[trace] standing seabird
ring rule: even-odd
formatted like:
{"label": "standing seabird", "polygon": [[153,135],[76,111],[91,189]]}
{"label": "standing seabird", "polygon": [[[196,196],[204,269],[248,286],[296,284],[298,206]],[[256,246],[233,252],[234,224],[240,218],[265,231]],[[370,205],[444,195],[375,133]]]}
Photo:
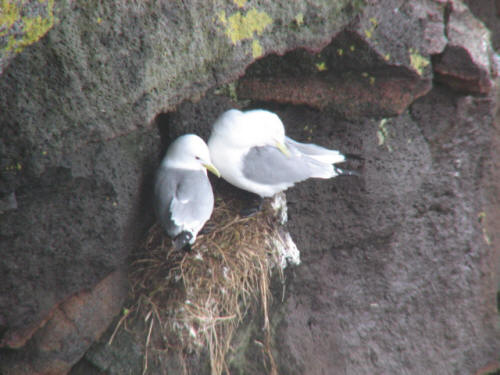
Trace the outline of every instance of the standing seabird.
{"label": "standing seabird", "polygon": [[225,112],[215,121],[208,143],[211,159],[223,178],[233,185],[263,197],[269,197],[292,186],[296,183],[311,178],[318,178],[327,179],[344,174],[356,174],[355,172],[345,171],[333,165],[346,161],[345,156],[338,151],[329,149],[313,144],[300,143],[286,136],[284,127],[282,122],[276,114],[269,111],[260,109],[243,112],[236,109],[232,109]]}

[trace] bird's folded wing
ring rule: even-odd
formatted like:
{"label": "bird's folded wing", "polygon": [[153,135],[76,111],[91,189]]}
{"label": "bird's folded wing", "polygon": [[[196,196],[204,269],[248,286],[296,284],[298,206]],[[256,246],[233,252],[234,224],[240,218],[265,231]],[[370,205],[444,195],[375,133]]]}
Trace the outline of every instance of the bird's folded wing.
{"label": "bird's folded wing", "polygon": [[210,215],[213,205],[213,194],[210,183],[206,175],[203,171],[188,171],[183,174],[182,179],[179,179],[176,185],[175,193],[171,200],[170,207],[171,219],[175,224],[179,225],[196,226],[206,221]]}
{"label": "bird's folded wing", "polygon": [[302,154],[321,162],[331,164],[339,163],[345,161],[345,156],[337,150],[332,150],[310,143],[301,143],[294,140],[288,137],[285,137],[285,145],[291,150],[295,149]]}
{"label": "bird's folded wing", "polygon": [[289,156],[284,155],[280,150],[272,146],[263,146],[261,147],[254,147],[244,156],[242,166],[243,175],[248,179],[258,183],[271,185],[284,183],[293,184],[311,177],[324,178],[332,177],[334,172],[330,164],[318,161],[292,149]]}

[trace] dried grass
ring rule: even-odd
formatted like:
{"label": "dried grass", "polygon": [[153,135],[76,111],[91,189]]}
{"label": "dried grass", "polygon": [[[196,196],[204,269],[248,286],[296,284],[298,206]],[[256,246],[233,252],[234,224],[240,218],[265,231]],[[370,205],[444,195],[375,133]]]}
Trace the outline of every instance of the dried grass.
{"label": "dried grass", "polygon": [[281,273],[277,251],[271,240],[278,238],[278,222],[269,204],[265,204],[263,210],[252,217],[242,218],[237,215],[241,208],[236,200],[225,201],[218,199],[209,224],[214,228],[210,233],[199,235],[190,253],[174,251],[169,240],[158,225],[153,226],[148,233],[145,241],[137,253],[131,267],[132,300],[131,313],[120,320],[115,331],[128,319],[139,318],[145,322],[144,335],[145,351],[143,373],[147,372],[150,353],[159,354],[174,350],[180,353],[190,353],[208,349],[212,375],[218,375],[229,372],[225,357],[229,350],[234,332],[253,302],[261,302],[266,337],[264,346],[265,360],[270,374],[278,374],[270,349],[270,330],[268,312],[270,294],[269,290],[271,270],[276,269]]}

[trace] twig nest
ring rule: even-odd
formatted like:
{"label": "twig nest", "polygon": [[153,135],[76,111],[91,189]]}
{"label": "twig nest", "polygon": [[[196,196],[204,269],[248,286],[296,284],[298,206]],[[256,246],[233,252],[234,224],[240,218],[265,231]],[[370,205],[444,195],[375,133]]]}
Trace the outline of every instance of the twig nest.
{"label": "twig nest", "polygon": [[[149,352],[160,353],[166,349],[187,352],[196,352],[206,348],[210,354],[211,372],[215,375],[228,370],[225,361],[225,356],[229,349],[234,331],[253,302],[260,301],[266,334],[270,335],[268,313],[270,277],[273,271],[283,277],[282,271],[288,263],[300,264],[300,253],[283,226],[287,219],[285,194],[281,192],[270,202],[266,200],[262,210],[253,216],[244,218],[240,217],[241,202],[235,199],[229,200],[216,199],[216,205],[207,227],[212,228],[209,233],[200,233],[190,253],[173,251],[170,240],[156,223],[149,231],[144,243],[134,256],[130,276],[132,287],[132,304],[127,324],[133,324],[133,318],[140,318],[145,323],[145,370]],[[274,368],[274,362],[269,348],[267,348],[268,361]]]}

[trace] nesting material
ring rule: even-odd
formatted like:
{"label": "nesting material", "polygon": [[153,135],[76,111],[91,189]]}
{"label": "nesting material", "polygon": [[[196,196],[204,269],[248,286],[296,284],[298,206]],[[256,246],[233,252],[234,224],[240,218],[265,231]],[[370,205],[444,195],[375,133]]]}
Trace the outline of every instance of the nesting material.
{"label": "nesting material", "polygon": [[[137,253],[131,266],[132,304],[126,319],[140,319],[144,321],[144,340],[146,344],[144,370],[148,368],[148,356],[168,350],[176,350],[183,353],[198,352],[206,347],[210,356],[211,374],[218,375],[229,371],[224,357],[229,350],[234,331],[251,305],[260,302],[262,310],[267,347],[265,360],[271,373],[277,373],[269,346],[270,332],[268,313],[270,277],[273,271],[277,272],[281,277],[291,239],[282,229],[281,222],[286,203],[273,207],[269,202],[265,202],[263,209],[253,217],[241,218],[238,214],[242,208],[239,200],[227,200],[217,199],[211,220],[206,224],[212,230],[207,234],[200,233],[190,253],[174,251],[170,240],[157,224],[151,228],[143,245]],[[292,241],[292,253],[297,251]]]}

